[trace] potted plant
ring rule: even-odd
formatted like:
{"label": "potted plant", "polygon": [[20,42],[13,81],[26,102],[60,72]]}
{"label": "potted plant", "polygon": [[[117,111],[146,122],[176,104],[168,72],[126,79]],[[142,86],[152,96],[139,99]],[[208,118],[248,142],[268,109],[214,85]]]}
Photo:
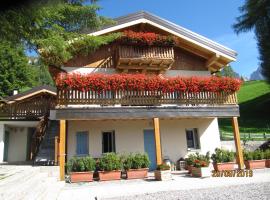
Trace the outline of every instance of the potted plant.
{"label": "potted plant", "polygon": [[191,174],[192,167],[194,163],[195,158],[196,160],[196,155],[194,154],[189,154],[187,158],[185,159],[186,163],[186,169],[187,169],[189,174]]}
{"label": "potted plant", "polygon": [[72,183],[81,182],[89,182],[93,181],[93,173],[95,170],[95,161],[92,157],[88,156],[86,157],[74,157],[69,160],[67,164],[67,170],[70,175],[70,178]]}
{"label": "potted plant", "polygon": [[256,151],[251,152],[253,151],[247,152],[245,150],[244,155],[244,160],[245,160],[244,162],[247,169],[256,169],[265,168],[266,160],[265,162],[264,156],[264,152],[260,150],[254,150]]}
{"label": "potted plant", "polygon": [[210,177],[210,168],[209,170],[210,156],[208,151],[206,154],[207,155],[201,155],[203,154],[196,153],[196,158],[192,167],[192,173],[191,171],[192,176],[197,177]]}
{"label": "potted plant", "polygon": [[126,175],[127,179],[137,179],[146,178],[148,173],[150,162],[148,155],[144,153],[143,154],[139,153],[135,153],[137,154],[130,154],[124,157],[122,161],[123,162],[123,166],[126,172]]}
{"label": "potted plant", "polygon": [[166,164],[160,164],[162,165],[158,165],[156,170],[155,171],[155,179],[160,181],[167,180],[171,180],[172,178],[171,173],[170,166]]}
{"label": "potted plant", "polygon": [[97,160],[96,165],[96,166],[98,170],[99,179],[100,181],[115,180],[120,180],[121,178],[121,171],[122,165],[120,159],[120,157],[115,153],[104,153],[101,158]]}
{"label": "potted plant", "polygon": [[214,168],[216,171],[229,170],[233,170],[235,162],[234,163],[235,157],[235,153],[231,151],[219,149],[220,148],[216,148],[215,151],[216,152],[212,154],[211,159],[213,160],[213,164]]}
{"label": "potted plant", "polygon": [[266,160],[265,164],[267,168],[270,168],[270,149],[267,149],[264,153],[264,155]]}

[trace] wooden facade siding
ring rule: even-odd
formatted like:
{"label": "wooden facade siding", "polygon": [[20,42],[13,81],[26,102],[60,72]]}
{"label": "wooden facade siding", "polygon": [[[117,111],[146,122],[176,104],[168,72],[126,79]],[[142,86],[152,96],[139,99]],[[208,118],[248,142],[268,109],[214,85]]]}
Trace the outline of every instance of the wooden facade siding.
{"label": "wooden facade siding", "polygon": [[100,105],[111,105],[120,104],[124,106],[158,106],[162,104],[196,105],[203,105],[201,104],[210,105],[237,105],[237,97],[236,93],[230,94],[222,92],[222,93],[203,92],[195,93],[180,92],[168,93],[163,93],[159,91],[107,91],[99,92],[91,91],[69,90],[57,90],[57,106],[78,105],[89,105],[93,104]]}
{"label": "wooden facade siding", "polygon": [[77,120],[105,120],[128,119],[143,119],[158,118],[162,119],[179,118],[195,118],[206,117],[213,118],[217,117],[222,118],[226,118],[235,116],[239,116],[239,106],[235,105],[227,105],[225,106],[206,106],[208,107],[196,106],[191,107],[183,106],[159,107],[151,106],[147,107],[109,107],[77,108],[62,108],[56,109],[56,119]]}
{"label": "wooden facade siding", "polygon": [[51,95],[44,94],[44,95],[33,96],[33,97],[23,100],[19,101],[9,104],[1,104],[0,107],[0,119],[36,119],[49,113],[50,109],[54,108],[55,106],[56,101],[56,97]]}

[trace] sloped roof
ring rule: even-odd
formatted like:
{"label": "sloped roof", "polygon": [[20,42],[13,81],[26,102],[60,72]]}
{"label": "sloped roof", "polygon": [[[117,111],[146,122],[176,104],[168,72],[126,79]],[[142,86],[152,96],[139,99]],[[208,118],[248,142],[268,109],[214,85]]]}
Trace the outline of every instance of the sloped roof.
{"label": "sloped roof", "polygon": [[43,86],[38,86],[24,92],[19,93],[15,95],[9,96],[2,99],[8,103],[11,103],[15,101],[21,100],[35,95],[41,93],[48,93],[52,95],[56,95],[56,88],[55,88],[51,86],[45,85],[41,85]]}
{"label": "sloped roof", "polygon": [[131,26],[142,23],[147,23],[151,25],[161,29],[190,42],[200,46],[216,54],[221,55],[232,61],[236,60],[237,53],[233,50],[224,46],[205,37],[189,30],[176,24],[155,15],[145,11],[140,11],[135,13],[120,17],[114,19],[116,22],[116,24],[109,26],[105,27],[98,31],[90,33],[92,35],[101,35],[122,29]]}

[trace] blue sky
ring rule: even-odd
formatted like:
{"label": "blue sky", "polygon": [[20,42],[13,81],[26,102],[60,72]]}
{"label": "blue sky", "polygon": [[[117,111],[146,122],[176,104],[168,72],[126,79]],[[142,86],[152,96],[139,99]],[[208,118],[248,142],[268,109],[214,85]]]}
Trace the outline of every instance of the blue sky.
{"label": "blue sky", "polygon": [[242,75],[248,77],[252,72],[256,70],[259,64],[257,47],[253,32],[243,33],[237,36],[232,29],[232,25],[235,21],[235,18],[240,15],[238,7],[244,4],[244,0],[100,0],[98,4],[102,7],[100,14],[112,18],[143,10],[150,12],[186,28],[190,29],[190,30],[207,37],[228,47],[238,52],[237,61],[231,64],[235,71]]}

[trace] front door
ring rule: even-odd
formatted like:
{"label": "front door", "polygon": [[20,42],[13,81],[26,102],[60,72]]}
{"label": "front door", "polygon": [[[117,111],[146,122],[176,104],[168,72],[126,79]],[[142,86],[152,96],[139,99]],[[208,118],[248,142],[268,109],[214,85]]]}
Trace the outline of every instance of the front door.
{"label": "front door", "polygon": [[151,171],[156,169],[157,165],[156,164],[156,147],[155,143],[154,130],[144,130],[144,149],[145,151],[148,155],[151,163],[149,168]]}
{"label": "front door", "polygon": [[4,142],[4,156],[3,161],[7,162],[8,160],[8,155],[9,141],[9,132],[7,131],[5,131]]}

